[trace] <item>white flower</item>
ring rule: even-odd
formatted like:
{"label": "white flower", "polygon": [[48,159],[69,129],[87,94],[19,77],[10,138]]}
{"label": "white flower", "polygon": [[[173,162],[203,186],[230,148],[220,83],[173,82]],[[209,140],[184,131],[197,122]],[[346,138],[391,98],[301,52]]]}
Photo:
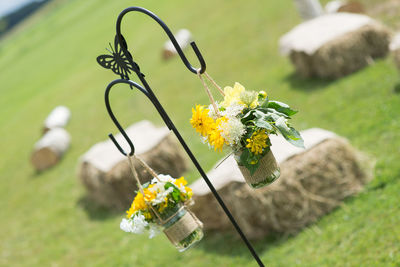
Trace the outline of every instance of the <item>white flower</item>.
{"label": "white flower", "polygon": [[151,202],[151,203],[156,205],[161,203],[165,201],[163,200],[173,191],[173,187],[169,187],[166,191],[163,187],[163,190],[157,193],[156,198],[154,198]]}
{"label": "white flower", "polygon": [[133,233],[139,234],[143,233],[143,232],[148,224],[148,223],[145,219],[145,218],[142,214],[138,214],[132,218],[133,222],[132,234]]}
{"label": "white flower", "polygon": [[142,234],[147,226],[148,226],[148,223],[143,215],[139,213],[133,216],[132,219],[127,219],[123,218],[120,224],[120,227],[122,231],[138,234]]}
{"label": "white flower", "polygon": [[161,231],[161,227],[160,227],[156,224],[153,223],[149,224],[149,237],[150,239],[154,237],[160,233]]}
{"label": "white flower", "polygon": [[153,184],[161,183],[157,180],[160,180],[162,184],[163,183],[165,184],[167,182],[172,182],[175,180],[169,175],[159,174],[158,177],[158,179],[154,177],[151,182]]}
{"label": "white flower", "polygon": [[226,108],[226,110],[221,112],[221,115],[229,118],[234,117],[241,113],[242,111],[245,107],[245,105],[234,103],[232,104]]}
{"label": "white flower", "polygon": [[126,232],[132,232],[133,227],[133,223],[132,220],[129,219],[129,220],[125,218],[123,218],[120,224],[120,229]]}
{"label": "white flower", "polygon": [[241,138],[246,132],[245,126],[241,123],[240,119],[239,119],[235,117],[231,117],[227,121],[220,123],[222,124],[218,127],[221,131],[221,135],[231,146],[239,144]]}

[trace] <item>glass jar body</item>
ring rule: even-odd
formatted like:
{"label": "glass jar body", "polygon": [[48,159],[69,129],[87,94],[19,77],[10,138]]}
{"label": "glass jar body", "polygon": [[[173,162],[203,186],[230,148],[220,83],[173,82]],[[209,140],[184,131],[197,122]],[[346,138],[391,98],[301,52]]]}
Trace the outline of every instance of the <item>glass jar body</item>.
{"label": "glass jar body", "polygon": [[181,252],[186,250],[191,247],[203,238],[202,224],[186,207],[178,204],[173,214],[166,214],[161,218],[166,222],[162,225],[164,229],[164,232],[173,245]]}
{"label": "glass jar body", "polygon": [[[253,188],[260,188],[269,185],[275,181],[280,177],[280,169],[273,154],[271,150],[269,150],[260,161],[258,169],[252,175],[246,167],[238,164],[240,170],[248,185]],[[242,150],[235,153],[235,158],[238,163],[241,153],[242,155]]]}

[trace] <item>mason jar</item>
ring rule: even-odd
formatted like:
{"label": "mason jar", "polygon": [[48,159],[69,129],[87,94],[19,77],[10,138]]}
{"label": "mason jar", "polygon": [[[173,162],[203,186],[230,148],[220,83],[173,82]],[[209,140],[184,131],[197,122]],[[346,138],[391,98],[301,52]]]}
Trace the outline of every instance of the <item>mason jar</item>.
{"label": "mason jar", "polygon": [[239,164],[239,158],[243,151],[235,152],[235,158],[238,164],[238,166],[246,182],[250,187],[255,188],[260,188],[268,185],[272,183],[280,177],[280,169],[273,154],[271,150],[270,150],[260,159],[259,166],[252,176],[250,172],[246,167]]}
{"label": "mason jar", "polygon": [[181,204],[175,206],[177,207],[166,214],[160,214],[163,221],[164,221],[162,225],[164,229],[163,231],[168,238],[175,247],[181,252],[185,251],[203,238],[202,224],[193,213],[189,211],[186,207]]}

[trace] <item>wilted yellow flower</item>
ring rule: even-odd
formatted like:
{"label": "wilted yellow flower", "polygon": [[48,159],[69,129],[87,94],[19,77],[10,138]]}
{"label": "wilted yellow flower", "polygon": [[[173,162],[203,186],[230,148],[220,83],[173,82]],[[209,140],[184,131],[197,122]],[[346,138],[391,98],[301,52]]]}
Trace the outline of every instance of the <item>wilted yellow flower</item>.
{"label": "wilted yellow flower", "polygon": [[192,108],[192,117],[190,120],[190,122],[193,128],[203,136],[207,136],[208,133],[214,122],[213,119],[208,116],[208,114],[209,110],[204,108],[204,106],[198,105],[196,105],[196,109]]}
{"label": "wilted yellow flower", "polygon": [[224,90],[224,95],[225,93],[224,100],[219,105],[225,108],[226,108],[234,103],[239,103],[240,99],[240,94],[245,91],[245,89],[240,83],[236,82],[235,83],[233,88],[229,86],[225,87]]}
{"label": "wilted yellow flower", "polygon": [[245,141],[249,143],[245,146],[248,148],[250,148],[250,151],[256,155],[260,154],[263,152],[263,148],[267,147],[268,146],[267,142],[268,136],[265,131],[266,130],[257,130],[252,134],[251,138],[250,138]]}

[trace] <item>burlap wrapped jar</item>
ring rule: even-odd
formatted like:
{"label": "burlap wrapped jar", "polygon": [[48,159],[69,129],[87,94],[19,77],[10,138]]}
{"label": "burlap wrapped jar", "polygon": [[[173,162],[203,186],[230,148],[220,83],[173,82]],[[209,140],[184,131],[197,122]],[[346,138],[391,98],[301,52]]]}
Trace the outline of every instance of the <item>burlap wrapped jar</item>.
{"label": "burlap wrapped jar", "polygon": [[[189,210],[187,206],[192,205],[194,200],[190,199],[184,203],[178,203],[173,207],[166,209],[162,212],[157,211],[152,205],[151,203],[145,201],[147,206],[159,225],[164,229],[163,231],[167,237],[171,242],[180,252],[184,251],[192,246],[203,238],[203,230],[202,232],[203,225],[201,221]],[[140,180],[130,156],[127,157],[134,177],[143,196],[145,195],[143,186],[140,182]],[[161,182],[156,172],[140,158],[134,155],[133,156],[154,178]]]}
{"label": "burlap wrapped jar", "polygon": [[203,225],[193,213],[184,205],[179,204],[171,213],[167,214],[160,214],[161,224],[164,229],[163,231],[172,244],[181,252],[189,248],[202,239],[203,235],[202,227]]}
{"label": "burlap wrapped jar", "polygon": [[238,161],[242,152],[240,151],[235,154],[235,158],[238,163],[238,166],[240,170],[248,185],[254,188],[258,188],[269,185],[279,178],[280,174],[280,170],[275,158],[271,150],[269,150],[264,157],[260,159],[259,166],[252,176],[250,172],[245,166],[240,165]]}

